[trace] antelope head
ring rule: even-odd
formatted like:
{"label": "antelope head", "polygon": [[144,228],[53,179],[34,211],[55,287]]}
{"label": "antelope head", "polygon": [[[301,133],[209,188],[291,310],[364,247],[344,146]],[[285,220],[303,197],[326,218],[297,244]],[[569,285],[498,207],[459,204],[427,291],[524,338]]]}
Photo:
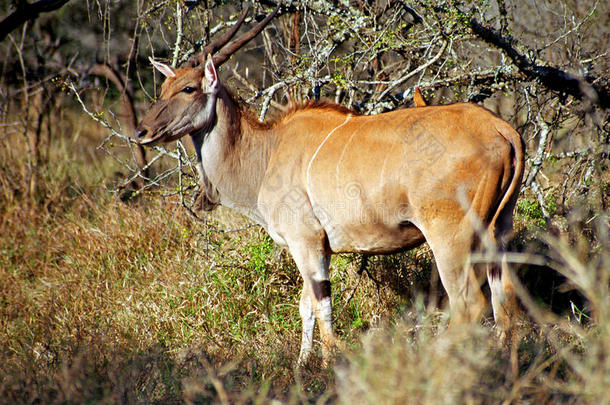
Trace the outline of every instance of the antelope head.
{"label": "antelope head", "polygon": [[215,113],[216,99],[221,87],[216,68],[223,63],[235,52],[256,36],[278,12],[280,5],[275,10],[250,30],[226,46],[225,45],[235,34],[245,19],[248,9],[244,11],[235,25],[223,35],[205,47],[201,53],[187,62],[187,67],[176,69],[162,63],[150,60],[154,67],[166,77],[161,89],[161,94],[158,100],[148,111],[136,129],[136,136],[140,144],[149,146],[162,142],[169,142],[180,138],[188,134],[196,134],[209,132],[214,126],[216,117]]}
{"label": "antelope head", "polygon": [[169,142],[180,138],[185,135],[208,131],[214,125],[216,97],[220,86],[216,69],[212,58],[208,56],[203,68],[191,68],[175,69],[159,62],[151,61],[154,67],[165,75],[166,79],[162,86],[160,98],[148,111],[136,129],[136,134],[140,144],[147,145],[153,145],[160,142]]}

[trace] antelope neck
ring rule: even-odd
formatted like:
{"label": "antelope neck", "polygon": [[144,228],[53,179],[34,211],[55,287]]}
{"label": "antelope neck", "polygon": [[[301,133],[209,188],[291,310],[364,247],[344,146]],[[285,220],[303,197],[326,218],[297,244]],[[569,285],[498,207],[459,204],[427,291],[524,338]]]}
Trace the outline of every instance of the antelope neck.
{"label": "antelope neck", "polygon": [[217,96],[215,112],[215,122],[210,132],[193,137],[202,176],[205,176],[218,192],[220,197],[220,203],[241,213],[262,224],[263,220],[256,207],[259,193],[263,177],[268,165],[271,149],[274,143],[273,131],[252,127],[241,108],[222,87]]}

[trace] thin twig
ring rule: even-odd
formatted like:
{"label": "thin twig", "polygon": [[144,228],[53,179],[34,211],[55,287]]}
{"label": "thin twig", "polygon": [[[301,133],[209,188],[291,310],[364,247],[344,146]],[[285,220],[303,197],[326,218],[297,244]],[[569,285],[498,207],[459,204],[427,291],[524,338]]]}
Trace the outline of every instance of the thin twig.
{"label": "thin twig", "polygon": [[182,7],[181,2],[177,1],[176,4],[176,25],[177,23],[176,32],[176,40],[174,46],[173,56],[172,59],[172,64],[171,62],[172,67],[176,67],[178,62],[178,58],[183,35],[182,18]]}
{"label": "thin twig", "polygon": [[271,86],[262,92],[267,95],[264,100],[262,105],[261,110],[259,117],[259,121],[264,121],[269,105],[274,94],[276,90],[286,85],[285,81],[281,81]]}
{"label": "thin twig", "polygon": [[[237,67],[233,67],[232,70],[233,75],[254,94],[248,101],[251,101],[263,95],[265,90],[259,90],[257,87],[244,77],[237,71]],[[286,111],[287,107],[279,103],[272,99],[270,101],[270,105],[275,108],[281,111]]]}
{"label": "thin twig", "polygon": [[427,68],[438,60],[442,55],[447,48],[449,42],[446,40],[442,40],[441,47],[436,55],[431,59],[429,61],[410,72],[401,77],[390,84],[376,99],[381,100],[391,91],[398,86],[403,83],[410,78]]}
{"label": "thin twig", "polygon": [[361,282],[363,273],[362,272],[358,272],[358,280],[355,286],[352,290],[349,297],[348,298],[344,304],[338,314],[342,314],[349,304],[353,298]]}
{"label": "thin twig", "polygon": [[544,196],[538,182],[534,181],[531,184],[531,188],[534,193],[539,204],[543,215],[546,221],[547,220],[548,221],[550,217],[549,215],[548,208],[547,208]]}
{"label": "thin twig", "polygon": [[525,187],[529,187],[535,180],[536,176],[541,168],[542,164],[544,160],[544,155],[548,146],[549,140],[549,126],[544,120],[539,113],[537,117],[537,122],[540,128],[540,138],[536,156],[533,160],[531,169],[525,184]]}
{"label": "thin twig", "polygon": [[577,24],[571,29],[561,35],[551,42],[545,45],[538,49],[537,50],[537,54],[544,50],[550,47],[564,38],[571,34],[571,33],[576,31],[595,14],[599,1],[596,2],[587,15]]}

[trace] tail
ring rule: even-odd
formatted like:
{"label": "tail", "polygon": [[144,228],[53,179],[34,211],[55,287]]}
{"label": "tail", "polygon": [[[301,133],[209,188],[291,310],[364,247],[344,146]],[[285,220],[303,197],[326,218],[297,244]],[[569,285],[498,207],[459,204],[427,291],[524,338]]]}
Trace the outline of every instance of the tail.
{"label": "tail", "polygon": [[[513,210],[516,204],[524,173],[524,147],[520,135],[507,123],[503,121],[496,124],[496,130],[511,144],[513,159],[513,165],[512,178],[497,207],[496,211],[489,224],[488,231],[490,238],[497,243],[499,252],[503,250],[512,229]],[[514,320],[520,312],[518,307],[516,295],[507,262],[503,258],[501,263],[496,262],[487,264],[487,277],[491,292],[491,296],[494,318],[504,337],[511,335],[514,324]]]}
{"label": "tail", "polygon": [[512,229],[512,214],[517,201],[524,173],[525,162],[524,161],[524,146],[520,134],[507,123],[503,121],[496,123],[496,129],[511,145],[513,157],[513,170],[511,182],[504,193],[490,222],[488,228],[489,234],[491,238],[497,240],[502,246],[507,240],[503,240]]}

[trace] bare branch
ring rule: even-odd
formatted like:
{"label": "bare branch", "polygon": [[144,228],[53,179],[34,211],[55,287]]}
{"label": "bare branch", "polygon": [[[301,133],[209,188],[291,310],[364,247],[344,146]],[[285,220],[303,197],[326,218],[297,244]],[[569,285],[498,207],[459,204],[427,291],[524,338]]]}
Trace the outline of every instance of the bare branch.
{"label": "bare branch", "polygon": [[391,83],[377,98],[377,100],[381,100],[391,91],[396,87],[404,82],[418,73],[422,71],[437,61],[442,55],[446,49],[449,41],[443,40],[440,48],[437,54],[427,62],[408,73],[403,75],[399,78]]}
{"label": "bare branch", "polygon": [[552,66],[545,66],[536,64],[521,53],[514,47],[511,40],[504,37],[494,29],[480,24],[475,18],[471,17],[468,24],[474,33],[486,42],[499,48],[509,57],[521,72],[531,79],[537,79],[545,86],[550,89],[561,93],[568,94],[580,100],[584,99],[598,104],[604,108],[610,107],[610,87],[608,83],[599,83],[596,77],[579,78]]}
{"label": "bare branch", "polygon": [[269,105],[274,94],[277,89],[286,85],[287,84],[283,81],[275,84],[270,87],[262,93],[266,93],[266,96],[263,103],[259,117],[259,120],[262,122],[265,118]]}
{"label": "bare branch", "polygon": [[60,8],[70,0],[40,0],[31,4],[24,2],[17,2],[17,9],[10,15],[0,22],[0,41],[4,40],[8,34],[20,26],[27,21],[36,19],[41,13],[54,11]]}
{"label": "bare branch", "polygon": [[[90,74],[97,75],[105,77],[115,85],[121,94],[121,101],[123,112],[126,117],[126,121],[128,129],[128,136],[132,136],[134,132],[138,122],[132,94],[126,86],[124,78],[120,74],[120,73],[107,64],[96,64],[89,71]],[[139,168],[143,171],[145,176],[149,175],[146,168],[148,167],[145,152],[143,146],[139,144],[135,144],[135,158]]]}
{"label": "bare branch", "polygon": [[171,65],[172,63],[172,67],[176,67],[177,65],[180,48],[182,41],[183,34],[182,21],[182,10],[180,2],[176,2],[176,20],[177,26],[176,31],[176,42],[175,40],[173,55]]}
{"label": "bare branch", "polygon": [[548,209],[545,202],[544,195],[539,185],[535,180],[531,184],[531,188],[534,193],[539,204],[543,215],[546,221],[550,220]]}
{"label": "bare branch", "polygon": [[[254,84],[249,81],[238,72],[237,68],[233,68],[232,71],[233,75],[245,86],[255,95],[248,101],[250,101],[263,95],[263,91],[259,90]],[[277,109],[281,111],[286,111],[288,108],[272,99],[270,101],[270,105]]]}
{"label": "bare branch", "polygon": [[539,114],[537,118],[537,122],[540,127],[540,138],[536,156],[533,160],[531,169],[527,179],[525,183],[525,187],[529,187],[534,182],[537,175],[542,165],[544,159],[544,155],[548,146],[549,140],[549,127],[548,125]]}

